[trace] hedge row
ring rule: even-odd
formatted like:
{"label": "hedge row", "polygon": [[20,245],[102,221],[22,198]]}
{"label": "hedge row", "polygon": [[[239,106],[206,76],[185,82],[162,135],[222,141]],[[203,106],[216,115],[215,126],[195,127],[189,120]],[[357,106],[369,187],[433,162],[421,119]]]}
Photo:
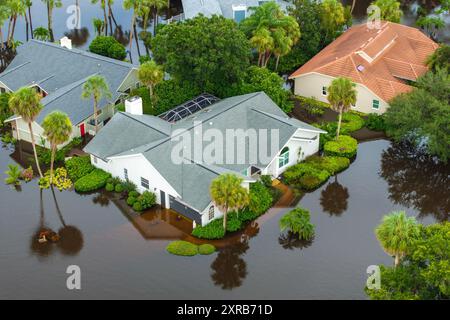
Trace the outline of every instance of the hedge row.
{"label": "hedge row", "polygon": [[67,172],[71,180],[74,182],[87,175],[92,172],[95,168],[91,163],[90,158],[89,156],[83,156],[81,157],[72,157],[72,158],[65,161],[65,166],[67,170]]}
{"label": "hedge row", "polygon": [[331,140],[325,143],[324,147],[324,151],[325,155],[330,156],[337,156],[341,157],[352,158],[356,156],[357,150],[357,140],[349,136],[342,135],[337,139]]}
{"label": "hedge row", "polygon": [[97,190],[106,186],[107,181],[111,176],[110,174],[100,169],[95,169],[87,175],[77,180],[74,185],[76,192],[88,192]]}
{"label": "hedge row", "polygon": [[203,244],[198,246],[192,243],[185,241],[178,240],[173,242],[169,243],[166,249],[169,253],[176,255],[185,256],[194,256],[198,254],[205,255],[209,255],[215,252],[216,248],[210,244]]}

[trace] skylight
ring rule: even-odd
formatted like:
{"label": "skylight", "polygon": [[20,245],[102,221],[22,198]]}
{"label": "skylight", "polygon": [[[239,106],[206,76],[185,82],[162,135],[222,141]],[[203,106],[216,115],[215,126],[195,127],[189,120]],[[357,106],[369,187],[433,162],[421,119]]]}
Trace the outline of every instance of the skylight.
{"label": "skylight", "polygon": [[169,122],[173,123],[183,119],[211,105],[220,100],[220,99],[208,93],[204,93],[188,101],[183,104],[172,109],[160,115],[160,118]]}

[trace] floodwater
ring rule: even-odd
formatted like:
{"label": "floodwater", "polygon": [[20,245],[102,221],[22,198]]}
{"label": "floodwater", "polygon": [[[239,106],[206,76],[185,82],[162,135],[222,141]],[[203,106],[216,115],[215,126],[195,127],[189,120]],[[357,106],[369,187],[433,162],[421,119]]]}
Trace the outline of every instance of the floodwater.
{"label": "floodwater", "polygon": [[[366,299],[363,289],[367,277],[366,270],[369,265],[390,264],[394,261],[380,248],[373,231],[383,216],[393,210],[405,210],[425,224],[447,220],[450,209],[450,167],[435,163],[423,154],[414,153],[406,146],[392,146],[387,139],[360,143],[358,155],[351,167],[314,192],[304,195],[298,205],[310,210],[312,222],[316,225],[316,238],[310,243],[299,242],[288,236],[280,235],[278,220],[288,208],[273,209],[247,228],[244,234],[234,236],[232,243],[211,256],[180,257],[167,254],[165,246],[174,239],[185,239],[189,230],[189,223],[164,211],[156,211],[137,216],[122,208],[121,202],[100,193],[80,195],[72,191],[54,192],[44,190],[41,197],[36,181],[24,185],[18,191],[0,182],[0,299],[43,299],[47,298],[88,299],[246,299]],[[66,288],[66,270],[69,265],[78,265],[81,269],[81,291],[71,291]],[[37,232],[43,227],[61,234],[61,240],[58,244],[40,245],[36,242]],[[7,165],[14,162],[10,156],[12,148],[2,148],[0,152],[0,167],[3,172]]]}

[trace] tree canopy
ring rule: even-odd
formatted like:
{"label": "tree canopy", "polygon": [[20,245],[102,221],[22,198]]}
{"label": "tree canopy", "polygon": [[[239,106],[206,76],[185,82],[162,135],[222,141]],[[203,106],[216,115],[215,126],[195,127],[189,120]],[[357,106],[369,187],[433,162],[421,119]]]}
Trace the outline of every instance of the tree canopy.
{"label": "tree canopy", "polygon": [[91,43],[89,46],[89,51],[104,56],[119,60],[124,60],[127,54],[124,46],[120,43],[112,36],[97,36]]}
{"label": "tree canopy", "polygon": [[[373,2],[372,1],[371,5],[376,6],[380,9],[380,19],[385,21],[389,21],[397,23],[399,23],[401,18],[403,14],[403,12],[400,8],[401,3],[395,0],[377,0]],[[371,12],[368,17],[371,17],[376,14],[377,14],[377,11],[371,11]]]}
{"label": "tree canopy", "polygon": [[232,20],[214,15],[211,19],[201,15],[191,19],[178,23],[167,25],[160,29],[153,40],[153,52],[156,63],[165,65],[165,69],[174,79],[196,83],[204,91],[210,92],[219,96],[223,96],[223,90],[239,80],[249,65],[251,53],[249,44],[243,32],[239,30],[236,23]]}

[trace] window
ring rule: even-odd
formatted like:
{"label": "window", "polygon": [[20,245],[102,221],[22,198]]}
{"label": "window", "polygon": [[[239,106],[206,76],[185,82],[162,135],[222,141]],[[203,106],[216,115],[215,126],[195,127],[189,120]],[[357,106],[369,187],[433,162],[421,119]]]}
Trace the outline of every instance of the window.
{"label": "window", "polygon": [[322,95],[325,96],[327,95],[327,87],[323,86],[322,89]]}
{"label": "window", "polygon": [[233,15],[235,22],[239,23],[240,22],[246,18],[246,6],[239,5],[241,6],[233,6]]}
{"label": "window", "polygon": [[247,169],[243,169],[245,170],[241,171],[241,174],[245,176],[247,176]]}
{"label": "window", "polygon": [[141,177],[141,186],[145,188],[145,189],[149,189],[149,180],[145,179],[146,178]]}
{"label": "window", "polygon": [[0,93],[2,94],[6,92],[6,89],[2,87],[0,87]]}
{"label": "window", "polygon": [[289,149],[290,148],[287,147],[283,148],[280,154],[279,159],[279,168],[280,168],[288,164],[289,162]]}
{"label": "window", "polygon": [[140,87],[140,83],[138,82],[135,83],[135,88],[139,88]]}
{"label": "window", "polygon": [[215,219],[214,218],[215,211],[215,207],[213,206],[212,205],[209,209],[208,219],[211,220]]}
{"label": "window", "polygon": [[128,171],[125,167],[124,169],[124,179],[127,180],[128,180]]}
{"label": "window", "polygon": [[372,108],[375,109],[379,109],[379,100],[374,99],[372,103]]}

